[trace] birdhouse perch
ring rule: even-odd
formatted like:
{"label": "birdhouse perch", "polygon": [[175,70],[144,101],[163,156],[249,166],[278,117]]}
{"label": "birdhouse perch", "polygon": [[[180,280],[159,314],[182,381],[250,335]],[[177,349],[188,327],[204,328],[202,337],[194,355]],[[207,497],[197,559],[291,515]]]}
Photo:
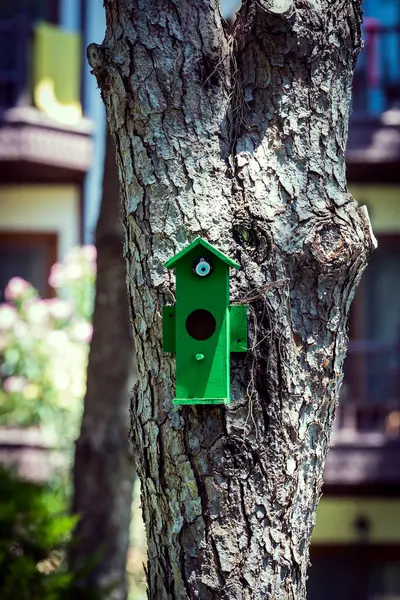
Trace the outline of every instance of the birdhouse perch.
{"label": "birdhouse perch", "polygon": [[176,270],[176,305],[163,307],[163,351],[176,353],[176,396],[173,401],[176,404],[228,404],[230,400],[230,352],[245,352],[247,348],[247,306],[229,305],[229,267],[239,269],[240,265],[203,239],[198,238],[165,263],[165,267]]}

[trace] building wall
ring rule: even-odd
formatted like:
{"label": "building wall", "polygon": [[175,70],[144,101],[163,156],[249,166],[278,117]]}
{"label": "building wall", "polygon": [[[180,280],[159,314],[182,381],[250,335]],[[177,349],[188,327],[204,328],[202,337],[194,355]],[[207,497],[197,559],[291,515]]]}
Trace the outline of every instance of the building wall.
{"label": "building wall", "polygon": [[[356,518],[361,515],[368,518],[371,525],[370,543],[395,542],[400,543],[400,500],[396,498],[359,498],[345,497],[335,498],[324,495],[319,504],[313,536],[313,544],[345,544],[357,541],[357,532],[354,526]],[[387,236],[398,236],[398,255],[400,261],[400,186],[366,185],[351,185],[349,190],[359,203],[368,207],[374,233],[379,239],[381,235],[381,244],[371,258],[371,263],[378,258],[378,254],[384,252],[384,244],[382,240]],[[398,303],[396,291],[396,282],[394,278],[391,286],[385,286],[382,279],[377,281],[378,291],[374,296],[382,298],[382,304],[386,307],[382,314],[390,320],[392,333],[396,338],[398,321]],[[367,285],[370,265],[363,277],[364,295],[371,291]],[[350,364],[348,358],[345,364],[345,372]],[[370,316],[365,306],[365,312],[364,319]],[[386,327],[381,326],[382,336]],[[368,339],[368,327],[364,336]],[[387,252],[382,258],[387,260]]]}
{"label": "building wall", "polygon": [[9,186],[0,186],[0,231],[5,232],[21,231],[26,232],[52,232],[58,234],[58,260],[63,259],[69,248],[79,243],[80,190],[78,186],[70,185],[11,185]]}
{"label": "building wall", "polygon": [[[307,598],[311,600],[392,600],[400,598],[400,499],[393,486],[393,494],[385,496],[383,492],[378,496],[359,495],[351,496],[350,489],[346,495],[336,496],[324,494],[319,503],[312,540]],[[352,376],[348,381],[357,383],[357,389],[349,388],[351,393],[363,390],[360,396],[348,394],[347,401],[357,400],[367,406],[370,400],[383,408],[387,400],[398,399],[398,360],[396,352],[400,310],[399,300],[400,228],[400,186],[370,185],[350,185],[350,191],[360,204],[368,207],[373,229],[378,239],[378,248],[372,255],[353,304],[351,314],[353,321],[352,335],[360,342],[382,344],[382,349],[377,353],[356,354],[349,351],[345,366],[345,380],[350,371]],[[379,446],[375,446],[376,470],[380,468]],[[388,342],[394,342],[394,346],[387,345],[389,351],[383,350]],[[363,467],[360,463],[359,474],[362,478]]]}
{"label": "building wall", "polygon": [[350,185],[350,191],[360,205],[367,205],[373,228],[376,235],[383,234],[390,234],[400,232],[400,186],[381,186],[377,185],[359,186]]}
{"label": "building wall", "polygon": [[361,517],[367,520],[370,525],[369,538],[369,543],[400,543],[400,503],[398,499],[376,498],[354,498],[350,497],[332,498],[327,496],[322,498],[318,506],[317,519],[312,538],[313,544],[324,545],[347,544],[359,542],[359,535],[356,525],[357,520]]}

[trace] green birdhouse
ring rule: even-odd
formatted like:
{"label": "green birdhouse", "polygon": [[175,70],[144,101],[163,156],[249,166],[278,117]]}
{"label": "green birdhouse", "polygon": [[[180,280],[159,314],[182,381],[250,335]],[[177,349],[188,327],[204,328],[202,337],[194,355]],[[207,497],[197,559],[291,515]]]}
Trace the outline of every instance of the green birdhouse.
{"label": "green birdhouse", "polygon": [[165,263],[165,267],[176,270],[176,305],[163,307],[163,351],[176,353],[176,391],[175,404],[226,404],[230,402],[230,352],[243,352],[247,350],[247,308],[243,306],[229,306],[229,268],[240,269],[239,265],[202,238],[198,238]]}

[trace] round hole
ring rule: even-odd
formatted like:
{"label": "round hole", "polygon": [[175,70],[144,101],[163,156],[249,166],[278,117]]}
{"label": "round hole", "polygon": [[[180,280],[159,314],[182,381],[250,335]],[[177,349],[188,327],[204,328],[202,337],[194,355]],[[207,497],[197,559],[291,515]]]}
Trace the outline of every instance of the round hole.
{"label": "round hole", "polygon": [[204,309],[198,309],[189,314],[186,321],[186,329],[190,336],[195,339],[201,341],[208,339],[212,336],[216,328],[216,322],[214,316],[208,311]]}

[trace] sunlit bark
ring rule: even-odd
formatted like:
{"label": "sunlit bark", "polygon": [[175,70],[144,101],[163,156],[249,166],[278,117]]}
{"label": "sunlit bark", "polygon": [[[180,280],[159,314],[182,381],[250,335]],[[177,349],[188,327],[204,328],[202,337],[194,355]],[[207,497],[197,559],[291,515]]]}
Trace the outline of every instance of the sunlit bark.
{"label": "sunlit bark", "polygon": [[[157,600],[197,598],[204,600],[304,599],[308,553],[342,373],[347,341],[347,317],[354,292],[374,243],[366,210],[359,208],[348,192],[345,177],[345,155],[353,69],[360,46],[360,2],[264,0],[244,2],[231,35],[227,31],[214,1],[106,0],[107,30],[103,46],[89,45],[87,56],[100,85],[116,147],[124,201],[125,251],[134,336],[138,354],[139,380],[132,405],[131,436],[141,481],[149,554],[148,573],[149,597]],[[241,263],[242,270],[232,275],[231,297],[249,303],[250,351],[244,359],[232,359],[232,403],[226,407],[175,407],[171,402],[174,395],[174,360],[161,350],[161,311],[164,304],[174,302],[174,282],[162,264],[199,234]]]}

